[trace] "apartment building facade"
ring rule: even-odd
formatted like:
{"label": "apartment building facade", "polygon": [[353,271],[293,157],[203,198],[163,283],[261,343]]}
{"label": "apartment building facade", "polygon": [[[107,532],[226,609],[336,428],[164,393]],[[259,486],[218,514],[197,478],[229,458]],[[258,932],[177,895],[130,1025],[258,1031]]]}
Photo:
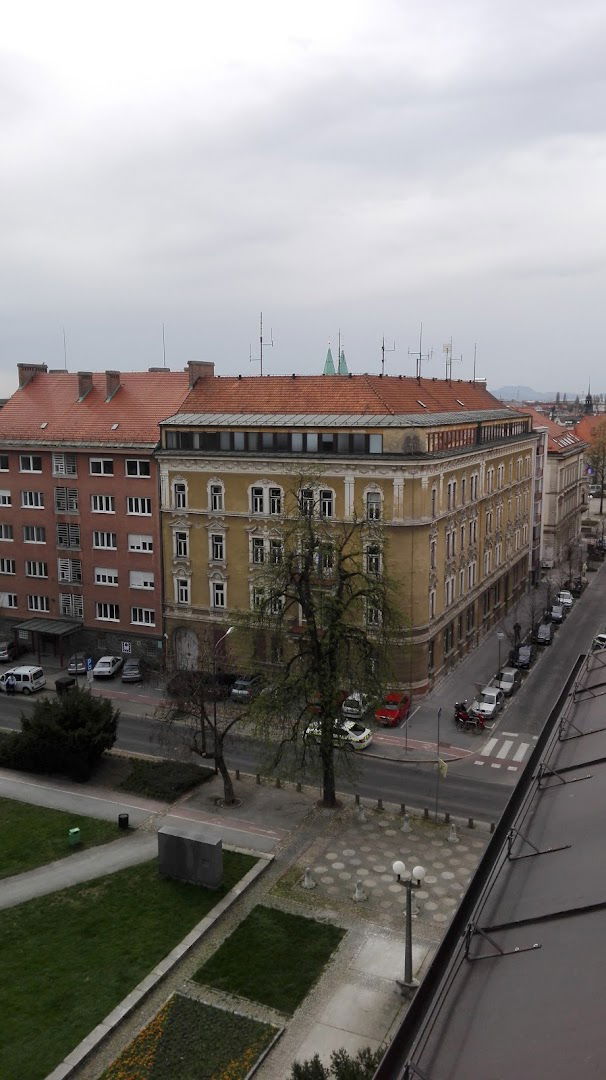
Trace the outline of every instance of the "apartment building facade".
{"label": "apartment building facade", "polygon": [[[403,635],[394,664],[397,680],[418,694],[427,691],[437,675],[470,649],[527,586],[532,551],[533,483],[537,437],[530,418],[503,406],[478,383],[372,376],[215,377],[211,365],[199,366],[197,383],[179,411],[162,423],[162,442],[157,454],[160,470],[166,629],[169,653],[179,667],[198,663],[204,634],[216,642],[237,614],[255,609],[254,574],[259,564],[279,557],[280,532],[290,493],[311,504],[325,521],[358,521],[381,526],[381,552],[369,552],[396,583]],[[272,640],[255,638],[255,663],[260,666],[277,661]]]}
{"label": "apartment building facade", "polygon": [[159,439],[158,421],[181,402],[189,390],[188,375],[162,369],[136,373],[47,371],[46,365],[19,365],[19,387],[0,412],[0,627],[4,636],[14,635],[40,654],[51,653],[61,659],[77,649],[91,654],[130,653],[160,659],[163,651],[162,588],[158,468],[153,454]]}

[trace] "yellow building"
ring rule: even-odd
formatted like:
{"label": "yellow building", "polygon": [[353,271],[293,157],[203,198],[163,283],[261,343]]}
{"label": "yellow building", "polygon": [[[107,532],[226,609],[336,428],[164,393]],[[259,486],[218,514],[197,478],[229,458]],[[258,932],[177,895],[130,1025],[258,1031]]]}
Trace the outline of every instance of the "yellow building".
{"label": "yellow building", "polygon": [[[160,463],[166,633],[169,652],[179,667],[197,663],[201,633],[211,625],[216,641],[238,612],[252,610],[255,569],[275,556],[287,494],[307,487],[324,519],[381,521],[384,566],[396,585],[407,641],[395,663],[398,681],[417,694],[425,692],[440,673],[471,648],[527,586],[531,546],[531,500],[536,438],[530,418],[507,408],[486,391],[484,383],[360,375],[217,377],[212,364],[189,364],[193,387],[180,412],[163,423]],[[272,642],[257,638],[256,664],[273,663]]]}

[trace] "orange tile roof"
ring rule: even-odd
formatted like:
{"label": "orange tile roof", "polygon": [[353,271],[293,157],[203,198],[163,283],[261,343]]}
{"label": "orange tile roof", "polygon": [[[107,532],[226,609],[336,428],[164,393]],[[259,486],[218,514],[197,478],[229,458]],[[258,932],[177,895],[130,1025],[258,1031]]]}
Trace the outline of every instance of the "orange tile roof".
{"label": "orange tile roof", "polygon": [[516,410],[532,417],[533,427],[547,429],[548,435],[547,441],[548,445],[548,452],[557,453],[584,448],[585,442],[576,432],[574,428],[562,426],[550,420],[548,416],[539,412],[531,406],[525,406]]}
{"label": "orange tile roof", "polygon": [[590,443],[597,428],[601,427],[606,424],[606,414],[599,414],[597,415],[591,415],[583,416],[580,421],[576,424],[574,430],[577,435],[586,442]]}
{"label": "orange tile roof", "polygon": [[444,380],[407,377],[368,375],[334,376],[328,375],[296,376],[217,377],[213,379],[200,379],[181,406],[181,413],[208,413],[349,414],[416,414],[486,410],[502,410],[506,407],[487,391],[483,383],[462,381],[448,382]]}
{"label": "orange tile roof", "polygon": [[20,441],[44,443],[61,441],[67,444],[101,443],[131,445],[155,445],[159,439],[159,422],[179,408],[188,392],[188,372],[120,372],[120,387],[110,401],[106,401],[106,373],[93,373],[93,387],[82,401],[78,401],[78,374],[59,372],[38,373],[26,386],[17,390],[0,411],[0,440]]}

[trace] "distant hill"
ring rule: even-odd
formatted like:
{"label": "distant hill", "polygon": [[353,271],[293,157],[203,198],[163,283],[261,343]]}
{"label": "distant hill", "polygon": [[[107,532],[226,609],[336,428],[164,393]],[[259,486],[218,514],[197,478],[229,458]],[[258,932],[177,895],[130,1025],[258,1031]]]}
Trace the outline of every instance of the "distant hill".
{"label": "distant hill", "polygon": [[[529,402],[538,401],[554,401],[556,396],[556,391],[548,392],[541,392],[527,386],[504,386],[497,389],[489,389],[499,399],[507,401],[525,401]],[[568,392],[567,397],[568,402],[574,402],[577,393],[569,394]],[[559,395],[563,398],[563,392]]]}

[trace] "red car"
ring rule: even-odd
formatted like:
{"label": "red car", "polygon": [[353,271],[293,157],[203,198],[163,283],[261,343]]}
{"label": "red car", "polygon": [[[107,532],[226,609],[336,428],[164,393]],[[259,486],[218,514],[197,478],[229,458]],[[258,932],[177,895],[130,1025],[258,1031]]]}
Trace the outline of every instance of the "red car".
{"label": "red car", "polygon": [[375,721],[379,724],[389,727],[396,727],[407,718],[410,708],[410,697],[408,694],[399,692],[391,692],[386,695],[382,705],[375,712]]}

